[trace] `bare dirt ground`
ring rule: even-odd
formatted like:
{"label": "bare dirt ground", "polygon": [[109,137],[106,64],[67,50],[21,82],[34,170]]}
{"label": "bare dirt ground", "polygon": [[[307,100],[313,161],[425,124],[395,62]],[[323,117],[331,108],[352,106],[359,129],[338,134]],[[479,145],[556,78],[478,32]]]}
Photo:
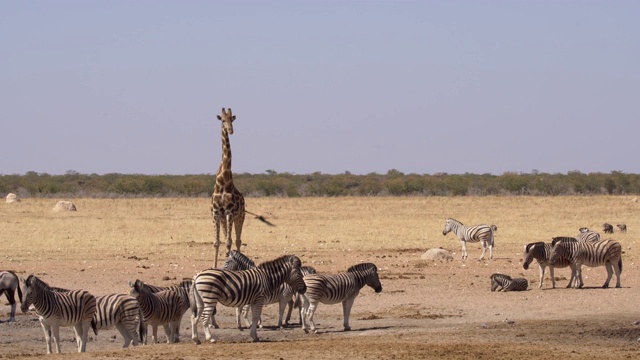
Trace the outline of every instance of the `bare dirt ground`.
{"label": "bare dirt ground", "polygon": [[[320,272],[336,273],[362,261],[373,262],[378,266],[384,291],[378,294],[365,286],[351,311],[351,332],[342,331],[342,306],[320,305],[315,317],[318,334],[306,334],[296,325],[277,330],[277,304],[265,307],[259,343],[252,343],[248,331],[235,329],[234,309],[219,307],[217,318],[221,328],[213,333],[218,342],[193,345],[188,315],[183,318],[180,344],[157,344],[121,349],[122,337],[114,330],[103,330],[89,342],[87,354],[77,354],[72,328],[61,328],[62,354],[53,357],[157,359],[252,358],[256,359],[335,358],[438,358],[447,359],[492,358],[511,359],[594,358],[603,359],[638,358],[640,354],[640,314],[636,304],[640,294],[637,243],[639,205],[623,197],[557,198],[429,198],[247,199],[249,209],[265,214],[278,226],[270,228],[248,217],[245,227],[243,252],[258,262],[292,252]],[[24,200],[19,204],[1,206],[0,269],[11,269],[24,276],[33,273],[54,286],[86,289],[97,295],[127,291],[127,281],[139,278],[159,286],[174,283],[212,265],[212,229],[206,199],[76,200],[78,213],[51,213],[56,200]],[[538,269],[522,270],[522,248],[525,243],[576,233],[581,225],[600,230],[602,221],[626,221],[630,232],[611,236],[623,244],[622,289],[600,289],[606,277],[605,268],[584,268],[586,289],[566,289],[569,269],[556,270],[558,289],[551,289],[548,277],[542,289],[538,289]],[[0,358],[29,358],[47,353],[43,333],[34,313],[18,314],[16,323],[6,323],[10,309],[4,296],[0,308]],[[498,225],[494,258],[477,261],[481,251],[479,244],[468,245],[469,260],[460,260],[460,245],[453,235],[443,236],[444,218],[450,215],[468,224],[490,222]],[[495,271],[529,279],[529,291],[506,293],[490,292],[489,276]],[[454,261],[421,260],[420,256],[431,247],[442,247],[454,252]]]}

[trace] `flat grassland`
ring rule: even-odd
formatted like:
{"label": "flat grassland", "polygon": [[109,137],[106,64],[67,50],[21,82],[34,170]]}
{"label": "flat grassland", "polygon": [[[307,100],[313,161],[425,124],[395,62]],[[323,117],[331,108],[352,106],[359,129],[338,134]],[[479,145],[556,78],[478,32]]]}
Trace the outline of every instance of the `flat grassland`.
{"label": "flat grassland", "polygon": [[[213,333],[218,342],[196,346],[191,342],[188,315],[183,318],[180,343],[170,345],[165,343],[121,349],[122,337],[114,330],[103,330],[87,344],[87,354],[77,354],[72,328],[61,328],[63,358],[180,358],[184,359],[227,358],[431,358],[454,359],[483,358],[519,359],[596,358],[637,358],[640,354],[639,274],[640,204],[628,196],[598,196],[594,197],[495,197],[247,198],[247,210],[264,215],[277,226],[271,228],[247,215],[243,235],[243,252],[258,263],[285,254],[295,254],[320,272],[337,273],[363,261],[377,264],[384,291],[378,294],[365,286],[353,306],[350,332],[342,332],[342,306],[320,305],[315,316],[318,334],[305,334],[298,325],[276,330],[277,305],[266,306],[262,314],[265,327],[258,332],[262,342],[252,344],[248,331],[235,329],[235,309],[219,306],[217,318],[221,328]],[[11,269],[23,276],[34,274],[54,286],[85,289],[96,295],[128,291],[127,281],[138,278],[155,285],[170,285],[213,265],[213,230],[208,199],[74,199],[78,212],[51,212],[57,199],[24,199],[21,203],[0,205],[0,269]],[[561,235],[574,236],[582,226],[601,231],[603,222],[628,224],[628,233],[601,234],[619,241],[623,247],[622,288],[600,289],[606,277],[605,267],[584,268],[585,289],[565,289],[569,276],[569,269],[556,270],[557,288],[552,290],[548,274],[542,289],[538,289],[539,273],[535,262],[527,272],[522,269],[523,245]],[[18,314],[16,323],[6,322],[10,308],[4,297],[0,306],[0,358],[34,357],[46,353],[44,336],[34,313]],[[469,260],[460,260],[460,243],[453,233],[443,236],[444,219],[451,216],[468,225],[487,223],[498,225],[494,259],[478,261],[481,251],[479,243],[468,244]],[[490,291],[489,277],[494,271],[528,279],[531,287],[525,292],[502,293]],[[426,249],[441,247],[455,253],[452,261],[421,260]],[[222,244],[220,260],[227,252]]]}

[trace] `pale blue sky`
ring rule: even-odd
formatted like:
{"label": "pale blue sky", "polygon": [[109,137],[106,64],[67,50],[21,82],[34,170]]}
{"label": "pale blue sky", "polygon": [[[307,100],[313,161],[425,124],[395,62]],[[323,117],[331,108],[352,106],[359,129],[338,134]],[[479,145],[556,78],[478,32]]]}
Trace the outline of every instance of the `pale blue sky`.
{"label": "pale blue sky", "polygon": [[33,172],[59,174],[72,170],[82,173],[200,174],[215,173],[221,158],[220,125],[216,118],[222,107],[231,107],[237,116],[231,141],[234,172],[261,173],[268,169],[299,174],[316,172],[365,174],[395,169],[407,173],[502,173],[507,171],[564,173],[568,171],[640,173],[640,98],[640,1],[12,1],[0,0],[0,174]]}

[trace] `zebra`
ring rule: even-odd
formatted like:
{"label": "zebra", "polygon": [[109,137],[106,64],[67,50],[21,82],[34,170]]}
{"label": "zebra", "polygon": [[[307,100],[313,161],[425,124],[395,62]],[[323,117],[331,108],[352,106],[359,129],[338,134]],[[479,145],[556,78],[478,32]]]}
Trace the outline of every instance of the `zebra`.
{"label": "zebra", "polygon": [[[301,310],[300,302],[297,294],[289,284],[283,283],[277,291],[273,292],[269,298],[265,300],[264,304],[279,303],[279,313],[278,328],[283,328],[283,323],[284,311],[288,304],[288,312],[285,324],[288,325],[294,307],[297,301],[299,309]],[[224,263],[222,269],[238,271],[248,270],[256,267],[255,263],[245,255],[235,250],[230,250]],[[242,309],[241,313],[237,311],[237,327],[242,330],[241,322],[241,318],[244,319],[246,326],[251,326],[248,317],[248,312],[249,306],[245,305]],[[316,273],[315,269],[309,266],[301,266],[300,270],[303,277],[312,273]],[[261,321],[257,324],[262,329]],[[299,320],[302,321],[302,316]]]}
{"label": "zebra", "polygon": [[[159,325],[163,326],[167,339],[167,343],[175,343],[177,328],[179,327],[183,312],[184,307],[182,297],[177,291],[171,290],[167,290],[156,293],[151,292],[144,286],[144,282],[136,279],[133,283],[129,280],[130,291],[130,295],[135,297],[139,303],[143,316],[145,325],[152,325],[152,343],[158,343],[157,330]],[[145,338],[145,344],[147,343]]]}
{"label": "zebra", "polygon": [[542,288],[543,282],[544,280],[545,268],[549,267],[550,272],[550,276],[552,283],[552,288],[555,288],[554,266],[550,266],[548,261],[551,248],[551,244],[542,242],[536,242],[525,245],[524,249],[525,257],[523,265],[523,270],[528,270],[529,266],[533,259],[537,260],[539,267],[540,273],[540,277],[539,288]]}
{"label": "zebra", "polygon": [[[296,255],[285,255],[273,260],[261,263],[258,267],[243,271],[236,271],[220,269],[209,269],[196,274],[194,278],[194,294],[197,305],[198,317],[203,324],[206,339],[215,342],[206,324],[217,303],[231,307],[241,307],[250,303],[252,312],[251,331],[251,336],[254,342],[260,341],[257,335],[257,325],[261,316],[262,308],[273,293],[278,291],[281,284],[287,282],[296,292],[303,293],[307,290],[300,270],[301,260]],[[201,343],[196,333],[196,337],[192,340],[197,344]]]}
{"label": "zebra", "polygon": [[146,326],[144,323],[141,308],[136,298],[125,294],[110,294],[96,297],[96,310],[92,321],[95,334],[98,334],[97,329],[107,329],[115,326],[124,339],[123,348],[127,348],[131,343],[135,346],[139,344],[138,337],[142,343],[146,335]]}
{"label": "zebra", "polygon": [[22,292],[20,286],[20,282],[18,276],[12,271],[0,271],[0,296],[4,293],[11,307],[10,317],[8,321],[13,323],[15,320],[16,310],[15,291],[17,290],[20,303],[22,302]]}
{"label": "zebra", "polygon": [[603,231],[605,234],[609,234],[614,232],[613,226],[611,224],[605,223],[603,225]]}
{"label": "zebra", "polygon": [[510,276],[502,274],[495,273],[490,276],[491,282],[491,291],[493,292],[497,290],[502,292],[515,291],[526,291],[528,287],[528,281],[524,278],[518,278],[512,279]]}
{"label": "zebra", "polygon": [[585,227],[583,227],[579,229],[579,233],[575,238],[579,241],[588,242],[592,242],[599,241],[600,239],[600,235],[598,232],[590,230]]}
{"label": "zebra", "polygon": [[626,233],[627,231],[627,225],[625,224],[617,224],[616,226],[619,228],[622,233]]}
{"label": "zebra", "polygon": [[342,303],[343,307],[343,318],[344,331],[350,331],[349,319],[352,306],[361,289],[366,285],[372,287],[376,293],[380,293],[382,288],[377,271],[376,265],[372,263],[362,263],[349,267],[346,272],[333,275],[325,274],[311,274],[304,277],[304,281],[307,286],[307,292],[301,296],[303,301],[303,328],[306,333],[312,332],[317,333],[313,318],[316,310],[319,303],[330,304]]}
{"label": "zebra", "polygon": [[607,279],[602,287],[607,288],[614,272],[617,278],[616,287],[620,289],[620,275],[622,271],[622,261],[621,257],[622,249],[620,243],[614,240],[608,239],[592,243],[586,242],[557,242],[552,248],[549,261],[552,266],[564,259],[569,260],[574,266],[575,277],[577,280],[577,287],[582,289],[583,285],[581,266],[584,265],[592,267],[601,266],[605,266],[607,271]]}
{"label": "zebra", "polygon": [[[142,286],[152,293],[156,293],[167,290],[171,290],[176,292],[182,297],[182,305],[181,318],[187,310],[191,310],[190,321],[191,321],[192,337],[194,336],[194,330],[197,324],[197,320],[196,315],[197,309],[192,291],[193,279],[185,279],[176,285],[166,286],[156,286],[144,283]],[[211,318],[211,324],[217,329],[219,327],[215,320],[215,310]],[[180,342],[179,326],[177,327],[175,335],[175,342]]]}
{"label": "zebra", "polygon": [[490,259],[493,259],[494,234],[497,230],[496,225],[487,225],[465,226],[460,222],[452,218],[446,219],[445,227],[442,234],[445,235],[451,231],[452,231],[456,234],[460,241],[462,246],[462,259],[467,259],[466,242],[481,242],[483,250],[479,260],[484,258],[487,245],[489,246],[490,252]]}
{"label": "zebra", "polygon": [[34,306],[44,332],[48,355],[52,353],[51,340],[52,336],[56,351],[60,353],[59,327],[73,326],[75,332],[78,352],[85,352],[89,328],[96,310],[96,298],[86,290],[76,290],[65,292],[52,291],[45,282],[33,275],[29,275],[26,280],[21,278],[21,284],[24,290],[24,297],[21,303],[21,312],[26,313],[30,305]]}

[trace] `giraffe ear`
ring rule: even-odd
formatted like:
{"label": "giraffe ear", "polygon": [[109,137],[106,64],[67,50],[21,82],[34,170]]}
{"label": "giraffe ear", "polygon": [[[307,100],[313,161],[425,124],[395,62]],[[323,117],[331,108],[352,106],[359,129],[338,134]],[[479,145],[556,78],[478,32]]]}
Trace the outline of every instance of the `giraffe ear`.
{"label": "giraffe ear", "polygon": [[236,118],[236,117],[234,114],[231,118],[232,123]]}
{"label": "giraffe ear", "polygon": [[219,115],[217,115],[217,119],[221,121],[222,121],[222,117]]}

